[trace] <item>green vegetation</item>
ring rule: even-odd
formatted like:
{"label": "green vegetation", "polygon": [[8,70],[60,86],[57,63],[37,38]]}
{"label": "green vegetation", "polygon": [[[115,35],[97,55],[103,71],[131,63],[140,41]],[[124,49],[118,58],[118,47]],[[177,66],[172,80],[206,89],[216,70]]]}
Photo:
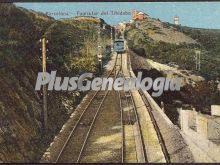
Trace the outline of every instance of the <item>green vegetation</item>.
{"label": "green vegetation", "polygon": [[[181,68],[191,70],[195,70],[195,50],[201,50],[201,70],[199,73],[203,76],[208,80],[215,80],[220,78],[220,53],[219,55],[220,49],[220,30],[208,30],[188,28],[182,28],[182,32],[196,40],[198,44],[194,44],[180,43],[176,44],[168,43],[160,41],[158,42],[151,39],[148,34],[150,32],[160,33],[157,27],[152,26],[147,20],[142,22],[138,22],[138,24],[141,24],[142,30],[136,28],[135,24],[131,24],[126,30],[126,35],[128,42],[128,46],[138,54],[154,60],[158,62],[167,64],[170,62],[174,62],[178,64]],[[172,26],[177,30],[181,31],[181,30],[170,24],[163,23],[162,25],[167,28]],[[144,51],[139,51],[144,48]]]}
{"label": "green vegetation", "polygon": [[[39,40],[43,37],[49,40],[48,50],[47,55],[52,63],[47,62],[47,71],[56,70],[60,76],[69,76],[79,74],[82,72],[95,72],[96,66],[97,31],[96,26],[100,26],[105,21],[94,18],[81,18],[65,20],[55,20],[43,14],[17,7],[12,4],[0,4],[0,90],[0,128],[0,162],[38,162],[46,148],[68,118],[71,109],[66,107],[66,105],[74,109],[78,99],[75,99],[74,94],[70,92],[48,92],[48,129],[47,134],[42,132],[42,93],[34,90],[35,85],[38,72],[42,71],[40,45]],[[110,29],[108,25],[101,33],[103,52],[110,42]]]}
{"label": "green vegetation", "polygon": [[210,81],[206,81],[198,82],[195,87],[193,87],[189,85],[186,86],[181,90],[185,92],[185,98],[187,102],[195,106],[197,110],[199,110],[203,112],[209,112],[210,114],[210,106],[214,104],[219,104],[220,102],[220,93],[217,89],[217,85],[219,85],[212,80]]}
{"label": "green vegetation", "polygon": [[[98,35],[97,30],[98,26],[100,26],[105,22],[96,18],[81,19],[79,18],[77,19],[71,19],[59,21],[56,22],[49,27],[45,34],[46,38],[50,41],[49,46],[49,51],[48,55],[52,60],[53,62],[51,66],[54,68],[61,68],[61,70],[72,74],[76,74],[84,72],[95,72],[97,67],[96,68],[97,62],[97,41]],[[103,28],[101,31],[101,43],[103,54],[105,49],[110,43],[110,28],[108,25],[105,30]]]}
{"label": "green vegetation", "polygon": [[202,60],[201,64],[202,68],[201,72],[203,76],[210,80],[211,79],[215,80],[216,79],[220,79],[220,30],[204,29],[191,28],[187,27],[182,27],[182,32],[194,39],[198,42],[200,43],[202,49],[204,49],[203,53],[202,54]]}
{"label": "green vegetation", "polygon": [[[0,110],[1,132],[0,136],[1,146],[0,159],[4,162],[25,162],[38,160],[45,144],[39,145],[39,143],[43,138],[47,144],[48,143],[47,139],[41,137],[41,120],[40,116],[41,110],[41,105],[38,94],[34,92],[34,88],[37,72],[40,71],[40,66],[38,62],[38,57],[34,50],[36,43],[40,38],[48,27],[55,21],[51,18],[31,12],[28,13],[26,10],[18,8],[11,4],[0,4],[0,80]],[[56,106],[55,108],[54,115],[59,115],[62,119],[57,123],[58,127],[50,128],[48,132],[48,137],[51,137],[51,132],[55,131],[59,127],[66,115],[62,115],[60,110],[59,112]],[[50,123],[54,123],[55,118],[50,121]],[[36,139],[33,143],[32,139]],[[32,154],[34,151],[35,155]]]}
{"label": "green vegetation", "polygon": [[[169,23],[157,23],[157,25],[162,25],[164,32],[167,28],[173,29],[173,32],[181,32],[188,36],[192,38],[197,42],[196,44],[183,42],[179,43],[169,43],[167,38],[167,42],[156,41],[151,38],[149,34],[156,34],[164,35],[156,26],[155,28],[156,22],[153,26],[151,21],[146,20],[144,21],[138,21],[132,24],[126,28],[126,35],[128,43],[128,47],[139,55],[153,60],[162,63],[167,64],[171,62],[174,62],[180,66],[180,69],[184,69],[191,70],[199,75],[201,75],[208,81],[197,82],[194,88],[192,85],[187,85],[182,88],[180,93],[166,93],[162,96],[154,99],[160,104],[163,100],[167,107],[167,112],[171,114],[171,119],[173,115],[173,111],[169,111],[170,105],[173,106],[172,100],[180,99],[184,103],[189,104],[196,108],[199,111],[207,113],[210,113],[210,108],[212,104],[220,104],[220,93],[217,89],[217,85],[218,85],[215,81],[216,79],[220,79],[220,30],[197,29],[193,28],[185,27],[178,27],[173,25]],[[201,72],[195,71],[195,50],[201,50]],[[149,73],[153,71],[147,71],[148,76],[152,74]],[[171,37],[179,37],[174,35]],[[174,111],[176,111],[176,107]]]}

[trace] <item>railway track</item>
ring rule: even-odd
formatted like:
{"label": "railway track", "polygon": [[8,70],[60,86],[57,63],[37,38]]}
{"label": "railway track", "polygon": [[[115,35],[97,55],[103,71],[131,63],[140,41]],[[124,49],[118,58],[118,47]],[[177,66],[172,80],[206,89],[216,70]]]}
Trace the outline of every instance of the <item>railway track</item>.
{"label": "railway track", "polygon": [[[166,161],[168,163],[170,163],[170,157],[166,147],[165,143],[163,139],[163,137],[158,126],[155,118],[152,112],[152,108],[148,101],[148,100],[143,91],[141,89],[139,90],[138,91],[144,103],[147,108],[149,114],[155,130],[159,141],[160,145]],[[128,53],[128,58],[127,63],[128,61],[128,66],[131,67],[131,63],[129,54]],[[130,71],[130,68],[127,69]],[[129,71],[130,75],[132,74]]]}
{"label": "railway track", "polygon": [[[95,92],[87,106],[83,111],[80,116],[75,125],[71,131],[64,144],[59,152],[58,156],[56,158],[55,163],[60,163],[64,162],[67,163],[76,162],[76,163],[80,162],[82,155],[94,124],[96,120],[104,101],[108,95],[108,91],[102,91],[100,90]],[[117,55],[116,58],[114,66],[112,70],[108,73],[107,72],[107,77],[114,77],[118,74],[117,70],[117,66],[116,64],[118,59]]]}
{"label": "railway track", "polygon": [[[84,157],[86,152],[84,151],[87,147],[88,140],[91,135],[91,133],[97,119],[97,117],[100,112],[104,102],[108,94],[108,91],[95,91],[90,101],[86,107],[81,114],[66,140],[54,162],[57,163],[73,163],[71,162],[79,163]],[[121,130],[121,162],[134,162],[143,163],[148,162],[147,157],[145,146],[143,141],[143,137],[137,111],[131,91],[126,91],[122,90],[118,92],[120,106],[120,110]],[[168,153],[162,136],[153,115],[152,110],[145,96],[141,90],[138,90],[147,108],[158,137],[162,151],[163,151],[166,161],[166,162],[170,162],[169,154]],[[116,78],[119,74],[121,77],[125,77],[123,72],[122,65],[122,57],[117,54],[113,69],[104,76],[108,77],[112,77]],[[130,60],[128,55],[128,61],[130,67]],[[130,155],[133,158],[128,159]],[[126,133],[130,130],[129,135]]]}
{"label": "railway track", "polygon": [[147,99],[142,90],[137,91],[139,92],[143,100],[145,105],[147,108],[152,122],[155,130],[158,137],[159,142],[164,155],[165,159],[167,163],[170,163],[170,157],[168,152],[164,141],[162,135],[158,126],[155,118],[154,117],[153,112],[152,114],[152,109]]}
{"label": "railway track", "polygon": [[[121,128],[122,126],[121,132],[122,142],[121,140],[122,146],[121,151],[122,163],[126,162],[127,163],[129,162],[136,163],[134,162],[143,163],[147,162],[147,157],[145,151],[143,140],[143,136],[140,128],[140,124],[138,116],[136,107],[134,103],[133,97],[130,91],[126,91],[122,90],[118,92],[119,100],[120,100],[121,118]],[[122,67],[121,68],[120,66],[120,71],[119,75],[124,78],[125,78]],[[121,58],[121,66],[122,66],[122,56]]]}

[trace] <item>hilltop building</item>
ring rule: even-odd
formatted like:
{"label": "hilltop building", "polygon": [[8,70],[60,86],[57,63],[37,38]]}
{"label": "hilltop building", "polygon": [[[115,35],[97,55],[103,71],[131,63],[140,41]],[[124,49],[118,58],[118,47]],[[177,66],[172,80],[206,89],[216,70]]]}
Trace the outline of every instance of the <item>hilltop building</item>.
{"label": "hilltop building", "polygon": [[132,12],[132,20],[141,20],[145,19],[145,15],[142,11],[138,11],[134,9]]}

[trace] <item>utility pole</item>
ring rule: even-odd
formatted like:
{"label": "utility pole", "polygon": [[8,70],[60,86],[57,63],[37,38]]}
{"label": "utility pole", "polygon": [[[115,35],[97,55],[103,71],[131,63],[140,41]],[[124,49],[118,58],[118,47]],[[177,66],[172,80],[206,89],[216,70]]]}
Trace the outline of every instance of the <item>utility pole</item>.
{"label": "utility pole", "polygon": [[123,39],[125,39],[125,34],[126,22],[124,20],[122,26],[123,26],[122,30],[123,28]]}
{"label": "utility pole", "polygon": [[[98,49],[97,53],[98,59],[99,69],[99,73],[101,73],[102,69],[102,57],[104,56],[102,56],[101,41],[101,36],[100,38],[101,31],[101,27],[100,26],[102,25],[98,26]],[[105,25],[104,23],[102,28],[105,29],[106,23]]]}
{"label": "utility pole", "polygon": [[[43,85],[43,120],[44,130],[46,131],[48,127],[47,118],[48,118],[47,113],[47,92],[46,85]],[[48,42],[49,41],[44,38],[43,38],[39,41],[41,42],[42,58],[42,66],[43,76],[43,80],[45,79],[46,67],[46,60],[47,60],[46,56],[46,52],[47,50],[46,45]]]}
{"label": "utility pole", "polygon": [[198,59],[198,69],[200,72],[201,68],[201,52],[199,50]]}
{"label": "utility pole", "polygon": [[99,72],[100,73],[101,73],[102,67],[102,60],[101,47],[100,35],[101,31],[100,26],[98,26],[98,49],[97,54],[98,58]]}
{"label": "utility pole", "polygon": [[113,52],[113,27],[111,27],[111,52]]}
{"label": "utility pole", "polygon": [[117,39],[116,26],[114,27],[115,29],[115,39]]}
{"label": "utility pole", "polygon": [[200,71],[201,67],[201,51],[199,50],[195,50],[195,58],[196,66],[196,70]]}
{"label": "utility pole", "polygon": [[86,57],[89,58],[89,49],[88,42],[84,42],[86,43]]}

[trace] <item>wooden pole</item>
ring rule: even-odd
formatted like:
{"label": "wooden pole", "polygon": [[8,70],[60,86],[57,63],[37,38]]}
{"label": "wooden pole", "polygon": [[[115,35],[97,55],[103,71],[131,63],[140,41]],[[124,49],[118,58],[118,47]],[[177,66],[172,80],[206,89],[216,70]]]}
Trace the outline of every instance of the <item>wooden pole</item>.
{"label": "wooden pole", "polygon": [[[43,85],[43,118],[44,130],[46,131],[48,127],[47,122],[47,116],[48,118],[47,113],[47,92],[46,85]],[[45,79],[46,65],[46,41],[44,37],[42,40],[42,64],[43,76],[44,74],[43,79]]]}

